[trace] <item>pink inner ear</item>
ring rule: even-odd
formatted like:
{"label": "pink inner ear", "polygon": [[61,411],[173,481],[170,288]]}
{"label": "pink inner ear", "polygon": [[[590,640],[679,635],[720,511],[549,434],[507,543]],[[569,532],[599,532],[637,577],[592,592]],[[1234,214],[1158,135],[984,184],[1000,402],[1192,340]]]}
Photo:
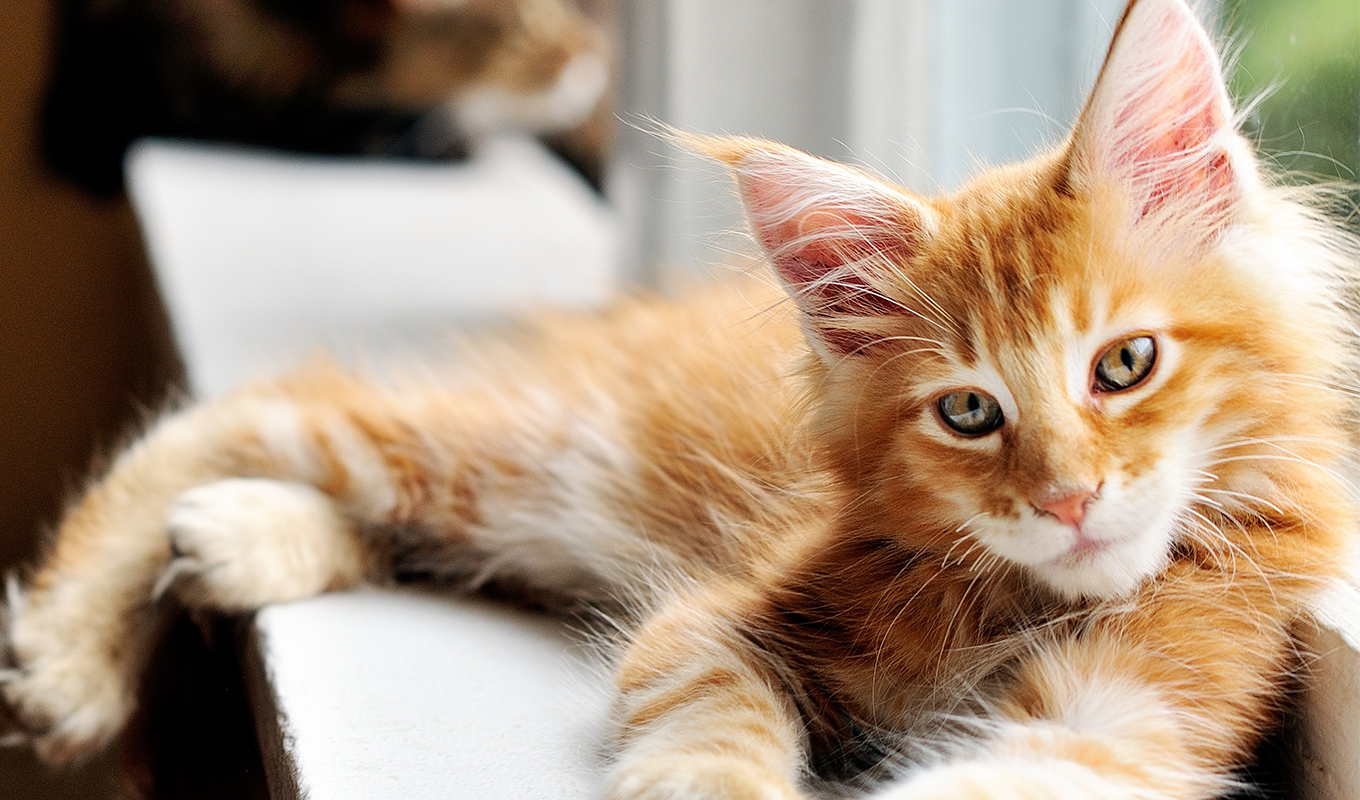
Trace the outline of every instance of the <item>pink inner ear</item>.
{"label": "pink inner ear", "polygon": [[[885,221],[842,208],[831,210],[814,209],[799,217],[755,225],[760,242],[768,251],[782,279],[792,287],[804,287],[832,277],[835,272],[842,272],[839,278],[853,277],[853,270],[841,268],[874,256],[901,257],[910,255],[902,251],[906,241],[883,231]],[[752,196],[752,218],[759,213],[756,201]]]}
{"label": "pink inner ear", "polygon": [[870,271],[885,260],[898,264],[905,263],[923,234],[923,212],[906,198],[851,171],[809,160],[804,170],[790,173],[782,169],[770,172],[738,165],[738,179],[756,235],[767,251],[780,278],[805,314],[810,330],[831,352],[847,355],[863,351],[877,340],[877,336],[856,327],[853,321],[885,317],[903,311],[901,303],[886,296],[876,288]]}
{"label": "pink inner ear", "polygon": [[1135,201],[1134,221],[1166,213],[1197,221],[1208,234],[1226,225],[1239,194],[1232,158],[1221,137],[1231,127],[1231,107],[1215,50],[1199,23],[1181,0],[1141,0],[1128,11],[1078,136],[1078,142],[1105,154],[1097,160],[1106,175],[1132,188]]}
{"label": "pink inner ear", "polygon": [[776,143],[746,138],[705,138],[675,132],[675,142],[723,162],[733,171],[756,238],[769,254],[777,274],[802,311],[815,348],[850,355],[877,341],[877,321],[890,314],[912,313],[900,300],[887,296],[887,275],[904,268],[934,226],[930,209],[907,194],[853,168],[829,162]]}
{"label": "pink inner ear", "polygon": [[[903,195],[856,172],[797,152],[752,152],[733,165],[757,240],[769,253],[780,278],[803,300],[832,305],[854,297],[858,305],[874,304],[868,293],[869,285],[862,273],[865,261],[879,257],[897,261],[906,260],[924,232],[924,209]],[[805,310],[819,310],[804,303]]]}

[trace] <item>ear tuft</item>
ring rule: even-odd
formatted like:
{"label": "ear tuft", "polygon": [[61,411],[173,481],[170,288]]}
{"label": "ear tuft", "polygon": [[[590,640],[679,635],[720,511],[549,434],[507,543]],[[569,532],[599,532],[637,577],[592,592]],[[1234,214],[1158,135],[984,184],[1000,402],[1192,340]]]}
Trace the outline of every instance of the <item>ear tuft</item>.
{"label": "ear tuft", "polygon": [[1187,222],[1208,239],[1230,222],[1240,197],[1242,169],[1233,121],[1233,111],[1216,49],[1189,7],[1181,0],[1133,0],[1120,22],[1097,85],[1079,122],[1073,143],[1072,183],[1079,188],[1106,180],[1129,189],[1133,225],[1149,218]]}
{"label": "ear tuft", "polygon": [[677,144],[720,161],[732,170],[755,236],[769,254],[778,277],[806,315],[814,346],[846,356],[859,351],[872,341],[863,322],[904,310],[900,302],[887,297],[880,289],[882,275],[909,262],[935,225],[929,208],[898,189],[853,168],[827,161],[776,143],[746,138],[708,138],[684,134],[673,137]]}

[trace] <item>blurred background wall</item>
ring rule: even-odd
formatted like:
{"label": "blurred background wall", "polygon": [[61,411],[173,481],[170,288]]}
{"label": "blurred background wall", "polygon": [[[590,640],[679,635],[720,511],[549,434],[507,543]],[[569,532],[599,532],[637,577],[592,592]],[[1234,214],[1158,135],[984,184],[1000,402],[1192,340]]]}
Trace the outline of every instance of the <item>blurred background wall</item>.
{"label": "blurred background wall", "polygon": [[[95,200],[49,176],[40,164],[35,135],[56,8],[50,0],[7,0],[0,36],[0,566],[9,572],[28,560],[35,551],[41,526],[53,522],[68,490],[80,484],[93,453],[107,450],[138,417],[138,409],[157,404],[178,371],[132,216],[124,200]],[[104,763],[57,775],[38,768],[25,750],[0,750],[0,798],[101,798],[114,791]]]}
{"label": "blurred background wall", "polygon": [[819,155],[857,163],[921,192],[956,187],[980,165],[1022,158],[1058,141],[1066,133],[1094,79],[1125,0],[638,0],[623,6],[623,107],[634,127],[625,131],[611,189],[629,221],[631,262],[645,280],[671,269],[702,268],[736,246],[730,233],[742,224],[728,186],[712,166],[668,148],[651,134],[647,120],[658,120],[686,130],[754,135],[785,142]]}
{"label": "blurred background wall", "polygon": [[[1092,85],[1126,0],[637,0],[623,5],[623,108],[633,126],[624,130],[611,188],[628,221],[630,264],[636,277],[654,281],[676,270],[707,269],[740,244],[741,217],[719,170],[669,148],[651,133],[654,120],[692,131],[747,134],[775,139],[827,157],[854,162],[921,192],[955,188],[981,165],[1022,158],[1062,139]],[[1360,4],[1347,0],[1191,0],[1203,19],[1226,45],[1230,86],[1249,111],[1243,129],[1293,180],[1355,183],[1360,165]],[[1341,193],[1353,201],[1360,196],[1349,188]]]}

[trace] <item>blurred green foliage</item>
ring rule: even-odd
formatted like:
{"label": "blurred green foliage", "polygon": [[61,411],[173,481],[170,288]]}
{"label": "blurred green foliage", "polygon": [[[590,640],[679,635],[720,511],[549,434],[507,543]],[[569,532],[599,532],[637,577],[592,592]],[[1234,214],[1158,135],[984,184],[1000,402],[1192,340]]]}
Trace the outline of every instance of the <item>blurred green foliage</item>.
{"label": "blurred green foliage", "polygon": [[1280,166],[1298,179],[1360,183],[1360,0],[1223,0],[1223,29],[1241,48],[1230,81],[1234,96],[1247,108],[1254,107],[1244,126],[1263,152],[1274,156]]}

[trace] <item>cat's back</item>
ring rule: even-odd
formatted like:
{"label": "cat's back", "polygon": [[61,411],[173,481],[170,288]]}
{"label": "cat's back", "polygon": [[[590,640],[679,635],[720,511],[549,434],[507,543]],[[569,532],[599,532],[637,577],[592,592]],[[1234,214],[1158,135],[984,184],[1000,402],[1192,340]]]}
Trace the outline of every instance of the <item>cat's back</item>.
{"label": "cat's back", "polygon": [[734,565],[779,560],[806,523],[821,516],[827,483],[807,434],[807,379],[801,371],[808,350],[790,303],[770,283],[744,278],[685,291],[678,300],[646,299],[624,301],[601,317],[556,335],[544,355],[578,352],[578,387],[613,406],[630,469],[620,493],[622,513],[650,536],[667,539],[694,561],[729,570]]}
{"label": "cat's back", "polygon": [[445,464],[472,458],[478,478],[470,491],[479,527],[532,527],[581,530],[581,539],[608,540],[589,549],[623,557],[645,542],[645,552],[626,557],[691,574],[715,569],[726,574],[780,561],[824,513],[828,482],[807,433],[807,377],[802,369],[809,352],[792,308],[773,285],[750,278],[735,278],[675,293],[675,297],[628,297],[594,313],[531,311],[510,335],[471,339],[438,380],[384,384],[374,395],[372,382],[343,380],[344,386],[306,376],[285,387],[296,399],[301,392],[326,409],[344,406],[365,419],[364,428],[377,431],[380,420],[401,419],[400,431],[392,434],[407,452],[425,452],[412,480],[423,481],[448,471]]}

